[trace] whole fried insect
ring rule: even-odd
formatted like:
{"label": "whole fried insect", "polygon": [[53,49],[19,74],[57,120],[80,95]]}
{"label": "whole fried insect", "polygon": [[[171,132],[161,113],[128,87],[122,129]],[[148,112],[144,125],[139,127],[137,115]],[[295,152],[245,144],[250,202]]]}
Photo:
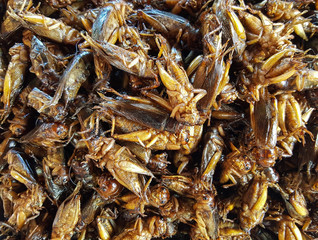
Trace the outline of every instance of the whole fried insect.
{"label": "whole fried insect", "polygon": [[255,138],[255,143],[257,148],[255,153],[256,155],[255,160],[256,158],[257,163],[265,167],[273,166],[278,156],[276,147],[278,131],[278,109],[277,98],[269,96],[268,92],[262,91],[261,97],[259,101],[250,104],[251,123]]}
{"label": "whole fried insect", "polygon": [[36,185],[37,183],[35,178],[35,174],[27,160],[23,154],[23,153],[13,149],[10,149],[7,153],[5,157],[6,158],[9,165],[10,175],[15,179],[20,182],[24,184],[30,189]]}
{"label": "whole fried insect", "polygon": [[52,105],[56,105],[62,96],[63,94],[65,105],[66,107],[70,102],[74,100],[81,86],[87,79],[89,75],[88,69],[90,65],[85,61],[89,61],[90,52],[81,52],[76,55],[65,70],[60,80],[59,86],[58,86],[55,94],[51,101],[46,105],[42,106],[41,110]]}
{"label": "whole fried insect", "polygon": [[52,227],[51,239],[71,239],[72,236],[74,232],[76,225],[80,219],[81,211],[80,201],[81,195],[79,195],[79,191],[81,187],[81,183],[79,182],[71,195],[66,199],[63,202],[59,207],[56,214]]}
{"label": "whole fried insect", "polygon": [[17,199],[14,200],[13,213],[8,220],[8,224],[15,227],[19,231],[28,221],[37,217],[40,215],[40,211],[46,198],[46,195],[44,190],[41,186],[37,185],[33,185],[31,188],[26,191],[19,194]]}
{"label": "whole fried insect", "polygon": [[58,123],[42,123],[42,124],[35,128],[27,134],[20,138],[21,143],[26,143],[49,148],[54,147],[62,147],[65,142],[67,141],[63,140],[68,136],[69,130],[66,124]]}
{"label": "whole fried insect", "polygon": [[64,154],[64,149],[62,148],[49,148],[47,151],[47,156],[43,158],[42,164],[47,188],[55,200],[58,200],[62,193],[66,190],[66,186],[70,179],[69,178],[69,171],[66,165]]}
{"label": "whole fried insect", "polygon": [[173,59],[169,57],[169,54],[166,40],[162,36],[158,35],[157,40],[159,49],[160,48],[167,63],[166,70],[164,67],[158,60],[156,63],[159,70],[159,74],[162,82],[167,89],[167,93],[169,97],[169,100],[172,110],[170,117],[175,118],[178,122],[182,122],[186,124],[192,125],[199,124],[203,124],[206,119],[204,115],[202,117],[196,106],[198,101],[206,95],[206,91],[202,89],[195,89],[189,81],[188,77],[184,69],[177,64]]}
{"label": "whole fried insect", "polygon": [[115,45],[110,43],[100,43],[89,36],[87,34],[84,38],[94,50],[97,55],[104,59],[110,64],[115,67],[124,71],[141,77],[152,78],[155,76],[154,65],[154,60],[149,57],[142,54],[138,54],[138,52],[131,51]]}
{"label": "whole fried insect", "polygon": [[184,44],[190,47],[194,47],[194,43],[198,43],[198,39],[200,35],[199,31],[194,28],[188,20],[180,16],[171,13],[158,10],[154,9],[150,9],[148,10],[138,10],[137,13],[138,16],[151,25],[151,26],[164,35],[169,38],[175,39],[176,38],[180,39]]}
{"label": "whole fried insect", "polygon": [[245,231],[249,231],[262,221],[267,210],[266,202],[267,198],[268,182],[260,176],[255,176],[244,195],[242,201],[242,205],[241,210],[239,215],[240,221],[240,225]]}
{"label": "whole fried insect", "polygon": [[28,53],[26,47],[22,44],[16,44],[10,48],[9,53],[11,56],[11,60],[8,66],[5,77],[3,87],[3,94],[1,100],[4,105],[2,112],[1,118],[3,123],[6,119],[10,113],[13,103],[18,95],[21,89],[22,85],[24,81],[25,73],[29,60]]}
{"label": "whole fried insect", "polygon": [[253,168],[253,164],[249,156],[244,153],[244,150],[241,149],[241,151],[238,149],[233,145],[231,145],[232,149],[232,152],[225,156],[224,162],[221,165],[222,170],[220,178],[220,183],[223,184],[231,180],[232,183],[235,184],[240,180],[241,180],[243,176],[249,173]]}
{"label": "whole fried insect", "polygon": [[52,49],[49,44],[43,42],[37,37],[33,35],[31,42],[30,58],[32,65],[30,71],[36,74],[37,77],[44,83],[48,84],[56,83],[63,68],[63,63],[61,54],[55,56],[55,52],[51,52]]}
{"label": "whole fried insect", "polygon": [[217,210],[215,205],[214,194],[213,192],[203,192],[205,193],[201,194],[199,198],[197,198],[196,203],[193,207],[195,212],[195,217],[196,225],[191,229],[191,233],[190,234],[192,239],[216,239],[218,235],[218,229]]}
{"label": "whole fried insect", "polygon": [[8,13],[11,17],[22,24],[22,26],[30,30],[40,36],[50,39],[59,43],[62,43],[74,45],[83,39],[82,38],[77,30],[63,23],[62,21],[51,18],[45,16],[40,14],[36,14],[29,11],[25,11],[16,13],[12,8]]}
{"label": "whole fried insect", "polygon": [[150,206],[158,208],[165,205],[170,199],[170,193],[168,189],[163,186],[159,184],[152,187],[146,191],[146,198],[145,200],[141,200],[137,197],[135,195],[129,194],[125,195],[120,199],[124,202],[126,202],[121,206],[131,211],[135,211],[141,214],[144,214],[145,210],[145,206],[146,207]]}
{"label": "whole fried insect", "polygon": [[[61,121],[66,116],[67,112],[64,107],[63,104],[58,103],[54,105],[50,105],[51,102],[53,102],[53,98],[49,95],[39,89],[35,87],[32,90],[28,95],[28,105],[36,110],[41,114],[50,118],[52,118],[56,121]],[[47,106],[49,107],[44,107]]]}
{"label": "whole fried insect", "polygon": [[230,39],[232,45],[234,46],[235,50],[237,56],[235,57],[241,58],[241,54],[243,53],[246,47],[246,40],[247,38],[245,29],[237,14],[235,13],[234,8],[235,10],[234,1],[232,0],[216,0],[212,8],[214,13],[217,17],[222,25],[226,30],[222,32],[224,32],[225,33],[224,38],[226,39]]}
{"label": "whole fried insect", "polygon": [[196,148],[202,133],[203,125],[197,125],[191,126],[180,123],[169,117],[168,113],[150,104],[139,103],[132,101],[117,101],[103,96],[105,101],[101,103],[101,114],[106,116],[110,121],[112,118],[113,127],[118,129],[126,134],[114,134],[113,137],[120,140],[136,142],[147,148],[158,150],[181,150],[181,153],[186,154],[190,154]]}
{"label": "whole fried insect", "polygon": [[202,154],[200,171],[201,179],[205,182],[209,184],[212,184],[213,177],[216,165],[221,158],[223,149],[225,145],[223,140],[219,132],[217,127],[213,127],[205,134],[204,139],[205,146],[204,146]]}
{"label": "whole fried insect", "polygon": [[216,100],[217,96],[222,92],[229,80],[228,74],[232,59],[232,56],[225,62],[224,58],[227,53],[222,45],[222,32],[217,34],[217,33],[212,32],[205,35],[204,40],[205,48],[207,52],[197,70],[195,75],[194,84],[193,84],[195,88],[201,88],[206,90],[207,95],[202,98],[199,102],[199,108],[206,111],[210,110],[212,106],[218,110],[219,106]]}
{"label": "whole fried insect", "polygon": [[[83,139],[85,139],[89,152],[86,156],[87,157],[94,160],[97,166],[102,169],[106,168],[119,183],[133,192],[138,196],[142,197],[143,184],[140,180],[140,174],[150,176],[151,178],[155,176],[132,155],[128,149],[117,144],[113,138],[107,138],[103,136],[95,135],[94,131],[98,130],[99,119],[95,119],[96,111],[88,118],[82,124],[82,128],[85,129],[82,133]],[[94,134],[90,136],[89,132]]]}
{"label": "whole fried insect", "polygon": [[96,221],[98,229],[99,235],[99,237],[103,240],[110,240],[114,234],[116,232],[117,228],[115,221],[115,220],[117,217],[117,213],[116,208],[114,212],[109,209],[103,209],[99,216],[97,216]]}
{"label": "whole fried insect", "polygon": [[313,135],[306,129],[305,125],[306,119],[311,113],[313,109],[302,109],[300,104],[292,94],[283,94],[279,96],[278,107],[280,111],[279,118],[278,117],[279,127],[281,128],[283,136],[290,135],[294,137],[300,142],[300,138],[304,143],[304,136],[306,132],[311,136]]}

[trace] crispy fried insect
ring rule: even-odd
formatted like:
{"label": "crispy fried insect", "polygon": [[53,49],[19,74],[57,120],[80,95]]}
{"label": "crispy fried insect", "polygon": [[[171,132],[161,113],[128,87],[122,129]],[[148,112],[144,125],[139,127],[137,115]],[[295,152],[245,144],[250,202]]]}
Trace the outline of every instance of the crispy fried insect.
{"label": "crispy fried insect", "polygon": [[69,130],[66,124],[60,123],[42,123],[41,125],[35,128],[27,134],[20,138],[20,142],[23,143],[33,144],[33,145],[51,148],[52,147],[62,147],[65,142],[67,141],[63,140],[68,136]]}
{"label": "crispy fried insect", "polygon": [[99,237],[103,240],[110,240],[116,231],[117,227],[115,221],[115,220],[117,217],[117,211],[114,211],[114,212],[109,209],[103,209],[101,213],[96,219],[97,227],[98,227]]}
{"label": "crispy fried insect", "polygon": [[58,104],[58,102],[63,95],[66,107],[70,102],[74,100],[81,86],[87,79],[90,74],[88,70],[90,64],[86,62],[89,60],[90,54],[89,52],[81,52],[76,55],[65,70],[62,76],[58,87],[54,96],[47,106],[45,105],[41,107],[40,111],[45,108],[54,105]]}
{"label": "crispy fried insect", "polygon": [[251,123],[255,138],[255,142],[257,149],[254,151],[256,155],[255,160],[256,158],[257,163],[265,167],[269,167],[274,165],[277,158],[278,154],[276,147],[278,131],[278,109],[277,98],[269,96],[268,92],[262,91],[261,97],[259,101],[250,104],[250,109]]}
{"label": "crispy fried insect", "polygon": [[24,82],[25,72],[28,65],[29,60],[28,53],[26,47],[22,44],[16,44],[10,48],[9,53],[11,56],[11,60],[8,66],[4,81],[3,90],[3,94],[1,100],[4,105],[2,112],[2,123],[7,118],[11,111],[12,105],[20,91],[23,83]]}
{"label": "crispy fried insect", "polygon": [[12,149],[10,149],[7,153],[5,157],[6,158],[9,165],[9,168],[11,176],[18,181],[24,184],[30,189],[36,185],[37,184],[34,171],[31,169],[30,165],[24,155],[20,152],[16,150]]}
{"label": "crispy fried insect", "polygon": [[[50,44],[42,42],[39,38],[34,35],[31,39],[30,59],[32,64],[30,71],[36,74],[37,77],[44,83],[48,85],[53,84],[57,82],[61,73],[64,68],[64,62],[61,55],[56,51],[54,44],[51,48]],[[55,50],[54,53],[50,50]]]}
{"label": "crispy fried insect", "polygon": [[155,76],[154,65],[154,60],[143,54],[138,54],[138,52],[131,51],[115,45],[110,43],[100,43],[89,36],[83,36],[96,53],[98,55],[104,59],[110,64],[115,67],[124,71],[141,77],[152,78]]}
{"label": "crispy fried insect", "polygon": [[188,20],[180,16],[170,13],[154,9],[150,9],[148,10],[138,10],[137,15],[149,24],[158,31],[167,37],[175,39],[176,38],[180,39],[186,46],[192,47],[194,43],[198,43],[198,39],[200,35],[199,31],[194,28]]}
{"label": "crispy fried insect", "polygon": [[97,129],[98,132],[98,119],[96,123],[95,115],[96,113],[95,111],[89,118],[84,121],[82,128],[86,129],[82,133],[83,139],[87,139],[86,142],[89,152],[86,156],[87,157],[94,160],[99,168],[103,169],[106,168],[119,183],[133,192],[137,195],[141,197],[143,189],[143,184],[140,180],[139,174],[146,175],[152,177],[154,177],[152,173],[144,166],[132,155],[128,149],[117,144],[116,144],[114,139],[96,135],[89,136],[88,131],[94,132]]}
{"label": "crispy fried insect", "polygon": [[[28,95],[28,105],[36,110],[41,114],[50,118],[52,118],[56,121],[61,121],[66,116],[67,112],[62,104],[58,103],[54,105],[49,105],[49,103],[53,102],[53,98],[49,95],[39,89],[35,87],[32,90]],[[45,106],[49,106],[50,107],[45,107]]]}
{"label": "crispy fried insect", "polygon": [[246,31],[243,25],[238,16],[235,12],[234,9],[235,9],[234,2],[233,0],[216,0],[212,8],[214,13],[217,17],[222,25],[226,30],[222,32],[224,32],[225,33],[224,38],[226,39],[230,39],[232,45],[234,46],[235,50],[237,56],[235,57],[241,58],[241,55],[244,51],[246,47],[246,42],[247,36]]}
{"label": "crispy fried insect", "polygon": [[244,195],[242,201],[242,207],[239,215],[240,221],[240,225],[245,231],[249,231],[262,221],[267,210],[266,202],[267,198],[268,182],[260,176],[255,176]]}
{"label": "crispy fried insect", "polygon": [[28,221],[37,217],[40,215],[40,211],[46,198],[46,195],[43,188],[41,186],[37,185],[33,185],[31,188],[26,191],[19,194],[17,199],[14,200],[13,214],[12,214],[8,220],[8,223],[13,226],[18,230],[20,230]]}
{"label": "crispy fried insect", "polygon": [[114,201],[119,195],[123,189],[123,186],[109,174],[103,174],[95,178],[96,183],[97,182],[98,187],[95,188],[96,190],[102,198],[108,202]]}
{"label": "crispy fried insect", "polygon": [[222,44],[222,32],[218,32],[219,27],[215,30],[208,33],[203,37],[205,54],[201,63],[198,67],[196,71],[193,86],[196,88],[201,88],[206,90],[207,94],[199,101],[198,106],[200,110],[209,111],[213,107],[217,109],[220,107],[216,99],[217,97],[224,89],[229,80],[229,70],[232,60],[232,53],[229,57],[225,62],[225,56],[228,52],[226,49],[226,44],[224,47]]}
{"label": "crispy fried insect", "polygon": [[[106,115],[106,119],[113,119],[113,127],[118,129],[126,134],[114,134],[113,137],[120,140],[136,142],[147,148],[158,150],[181,150],[181,154],[190,154],[196,148],[202,133],[203,125],[197,125],[191,126],[177,122],[169,117],[168,113],[150,104],[139,103],[132,101],[116,101],[109,98],[103,97],[106,101],[101,103],[102,108],[100,109],[102,115]],[[123,117],[117,117],[118,115]]]}
{"label": "crispy fried insect", "polygon": [[11,17],[22,24],[22,26],[32,31],[38,35],[44,37],[48,38],[59,43],[62,43],[74,45],[83,39],[82,38],[79,32],[75,29],[63,23],[62,21],[51,18],[45,16],[40,14],[36,14],[29,11],[25,11],[16,13],[11,9],[8,13]]}
{"label": "crispy fried insect", "polygon": [[217,210],[215,205],[214,194],[213,192],[204,192],[197,198],[196,203],[193,207],[195,212],[195,217],[196,225],[192,229],[190,234],[192,239],[216,239],[218,235],[218,229]]}
{"label": "crispy fried insect", "polygon": [[56,214],[52,227],[51,239],[66,239],[64,240],[71,239],[71,238],[74,232],[76,225],[80,219],[81,211],[80,201],[81,195],[79,195],[79,191],[81,187],[80,181],[76,187],[72,194],[66,199],[63,202],[59,207]]}
{"label": "crispy fried insect", "polygon": [[203,149],[201,161],[200,171],[201,179],[205,182],[209,184],[212,184],[213,177],[216,165],[221,158],[223,149],[225,145],[223,139],[220,135],[217,127],[212,127],[214,128],[209,129],[207,133],[205,134],[204,139],[204,143],[205,145]]}
{"label": "crispy fried insect", "polygon": [[222,170],[220,179],[220,183],[223,184],[229,181],[230,179],[233,184],[234,184],[253,169],[253,164],[250,158],[250,157],[245,154],[244,155],[244,151],[245,150],[241,151],[232,145],[232,152],[226,156],[224,161],[221,165]]}
{"label": "crispy fried insect", "polygon": [[157,40],[158,47],[163,51],[163,55],[167,63],[166,69],[158,60],[156,63],[159,70],[159,74],[162,82],[167,89],[167,93],[169,97],[169,100],[172,110],[170,117],[175,118],[178,122],[182,122],[189,125],[202,124],[205,122],[206,118],[203,114],[201,115],[196,106],[198,101],[203,98],[206,94],[206,90],[200,89],[195,89],[189,81],[188,77],[184,69],[177,64],[173,59],[169,57],[169,54],[166,40],[162,36],[158,35]]}

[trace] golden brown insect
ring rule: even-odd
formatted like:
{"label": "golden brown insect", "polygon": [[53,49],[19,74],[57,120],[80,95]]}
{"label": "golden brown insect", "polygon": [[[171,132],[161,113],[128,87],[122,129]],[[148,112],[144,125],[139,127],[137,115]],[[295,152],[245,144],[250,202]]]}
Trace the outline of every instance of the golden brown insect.
{"label": "golden brown insect", "polygon": [[192,239],[215,239],[218,235],[217,212],[216,205],[215,207],[214,193],[208,191],[203,193],[196,199],[196,203],[193,207],[195,212],[195,216],[194,220],[196,221],[196,225],[192,229],[190,234],[191,234]]}
{"label": "golden brown insect", "polygon": [[219,132],[217,127],[210,128],[204,137],[204,142],[205,146],[204,146],[202,154],[200,171],[201,179],[205,182],[209,184],[212,184],[213,177],[216,165],[221,158],[223,149],[225,145],[223,140]]}
{"label": "golden brown insect", "polygon": [[143,200],[141,200],[137,197],[135,195],[129,194],[123,196],[122,195],[121,200],[125,203],[121,206],[131,211],[137,212],[143,215],[145,211],[145,207],[149,206],[158,208],[165,205],[170,199],[170,193],[168,189],[163,186],[159,184],[152,187],[146,191],[146,198]]}
{"label": "golden brown insect", "polygon": [[86,38],[85,39],[98,55],[104,59],[110,64],[115,67],[124,71],[141,77],[152,78],[155,76],[154,70],[154,60],[143,54],[141,55],[136,52],[127,50],[113,44],[109,43],[100,43],[87,35],[82,37]]}
{"label": "golden brown insect", "polygon": [[69,130],[66,124],[58,123],[42,123],[42,124],[35,128],[27,134],[23,136],[20,140],[23,143],[33,144],[33,145],[51,148],[52,147],[60,147],[67,141],[63,140],[68,136]]}
{"label": "golden brown insect", "polygon": [[88,69],[90,65],[85,62],[89,60],[90,52],[81,52],[76,55],[65,70],[61,77],[59,85],[56,90],[55,94],[51,101],[45,105],[41,107],[40,112],[47,107],[56,105],[62,96],[63,94],[65,105],[66,107],[70,102],[74,100],[81,86],[87,79],[89,75]]}
{"label": "golden brown insect", "polygon": [[[50,118],[52,118],[57,121],[61,121],[65,116],[67,112],[62,104],[58,103],[54,105],[49,105],[53,100],[53,98],[49,95],[39,89],[35,87],[32,90],[28,95],[28,105],[36,110],[41,114]],[[50,106],[48,107],[43,107],[45,106]]]}
{"label": "golden brown insect", "polygon": [[66,190],[65,188],[70,179],[69,178],[69,171],[66,165],[64,154],[64,149],[62,148],[48,148],[46,157],[44,157],[42,162],[45,180],[46,181],[46,185],[49,191],[52,195],[55,200],[58,200],[61,194]]}
{"label": "golden brown insect", "polygon": [[9,168],[11,176],[18,181],[24,184],[30,189],[36,185],[37,183],[35,179],[35,174],[31,168],[27,160],[23,154],[23,153],[13,149],[10,149],[7,153],[5,157],[6,158],[9,165]]}
{"label": "golden brown insect", "polygon": [[273,21],[277,21],[277,20],[285,22],[290,21],[295,21],[294,30],[296,34],[305,40],[308,41],[308,39],[305,32],[309,32],[310,34],[314,34],[317,30],[316,26],[311,23],[310,20],[302,16],[304,14],[294,7],[295,3],[286,1],[276,1],[268,0],[270,1],[266,1],[265,8],[266,9],[266,13]]}
{"label": "golden brown insect", "polygon": [[103,174],[95,178],[96,183],[97,182],[98,187],[95,188],[96,190],[102,198],[108,202],[114,201],[119,195],[123,189],[123,186],[109,174]]}
{"label": "golden brown insect", "polygon": [[244,150],[240,150],[233,146],[232,147],[232,152],[227,155],[226,156],[224,161],[221,165],[222,170],[220,179],[220,183],[224,184],[230,180],[233,184],[235,184],[240,180],[241,180],[243,176],[250,172],[253,168],[253,164],[254,165],[249,156],[247,156],[244,152]]}
{"label": "golden brown insect", "polygon": [[74,45],[79,42],[82,38],[77,30],[63,23],[62,21],[51,18],[40,14],[36,14],[29,11],[25,11],[16,13],[11,9],[8,13],[11,17],[22,24],[22,26],[32,31],[38,35],[44,37],[48,38],[59,43],[62,43]]}
{"label": "golden brown insect", "polygon": [[236,54],[237,56],[235,57],[241,58],[241,54],[242,54],[246,47],[246,42],[247,36],[246,31],[243,25],[238,16],[235,12],[234,9],[235,9],[234,2],[233,0],[219,0],[214,2],[214,4],[212,8],[214,13],[217,17],[221,23],[222,25],[226,30],[222,32],[226,33],[225,34],[225,39],[230,39],[231,43],[235,49]]}
{"label": "golden brown insect", "polygon": [[199,37],[199,31],[194,28],[188,20],[180,16],[170,13],[154,9],[150,9],[148,10],[138,10],[137,15],[145,21],[162,34],[169,38],[177,38],[182,40],[187,46],[192,47],[194,42],[196,42]]}
{"label": "golden brown insect", "polygon": [[244,195],[243,194],[242,205],[241,210],[239,215],[240,221],[240,226],[246,231],[250,230],[262,221],[267,210],[266,203],[267,198],[268,182],[260,176],[255,176]]}
{"label": "golden brown insect", "polygon": [[250,104],[250,109],[251,123],[255,138],[255,144],[257,148],[255,151],[257,163],[265,167],[273,166],[278,156],[278,153],[276,147],[278,131],[278,105],[276,97],[270,97],[268,92],[261,91],[262,93],[259,101]]}
{"label": "golden brown insect", "polygon": [[39,215],[46,197],[44,190],[41,186],[37,185],[33,185],[31,188],[26,191],[19,194],[17,199],[15,199],[13,209],[13,213],[8,220],[8,223],[13,226],[18,230],[19,230],[30,220],[35,218]]}
{"label": "golden brown insect", "polygon": [[198,67],[196,71],[193,86],[196,88],[201,88],[206,90],[207,94],[200,100],[198,104],[198,108],[205,111],[209,111],[213,106],[216,110],[220,107],[216,99],[219,94],[221,94],[229,80],[229,70],[232,60],[232,54],[230,54],[229,58],[225,60],[225,55],[232,49],[226,50],[226,45],[222,45],[222,32],[218,32],[220,25],[217,29],[206,34],[203,39],[204,41],[204,46],[205,54],[203,59],[201,63]]}
{"label": "golden brown insect", "polygon": [[94,160],[99,168],[103,169],[106,168],[119,183],[133,192],[137,195],[141,197],[143,190],[143,184],[140,180],[139,174],[145,175],[153,177],[153,174],[134,157],[127,148],[121,146],[115,143],[115,140],[112,138],[107,138],[104,136],[95,135],[89,136],[88,134],[90,130],[94,134],[96,128],[98,132],[98,119],[95,119],[96,111],[89,118],[84,121],[82,128],[86,129],[82,133],[83,139],[85,139],[89,152],[86,156],[87,157]]}
{"label": "golden brown insect", "polygon": [[116,222],[115,224],[115,220],[117,217],[117,211],[114,211],[114,212],[109,209],[103,209],[101,213],[96,219],[97,227],[98,227],[99,237],[103,240],[108,240],[113,239],[110,237],[112,237],[117,229]]}
{"label": "golden brown insect", "polygon": [[[190,154],[196,148],[202,133],[203,125],[197,125],[191,126],[180,123],[170,118],[168,113],[151,105],[147,100],[147,104],[131,101],[116,101],[109,98],[103,97],[105,101],[101,103],[100,113],[106,117],[112,119],[113,126],[116,130],[116,127],[125,134],[114,134],[113,137],[120,140],[136,142],[147,148],[158,150],[181,150],[181,153],[186,154]],[[156,119],[160,119],[160,121],[154,120]]]}
{"label": "golden brown insect", "polygon": [[76,224],[77,224],[80,218],[81,210],[80,201],[81,195],[79,195],[79,191],[81,187],[81,186],[80,182],[79,182],[71,195],[66,199],[63,202],[59,207],[56,214],[52,227],[51,239],[71,239],[72,236],[74,232]]}
{"label": "golden brown insect", "polygon": [[184,69],[177,64],[173,59],[169,57],[169,54],[166,40],[158,34],[157,40],[159,48],[163,51],[163,55],[167,63],[166,69],[158,60],[156,63],[159,70],[159,74],[162,82],[167,89],[167,93],[169,97],[169,101],[172,109],[170,117],[175,118],[178,122],[182,122],[186,124],[192,125],[197,124],[203,124],[206,119],[204,115],[202,117],[196,106],[198,101],[203,98],[206,94],[206,90],[200,89],[195,89],[189,81],[188,77]]}
{"label": "golden brown insect", "polygon": [[18,95],[24,81],[25,73],[29,60],[28,53],[26,47],[22,44],[16,44],[10,48],[9,53],[11,56],[11,60],[8,66],[5,77],[4,81],[3,90],[3,94],[1,100],[4,105],[2,112],[2,121],[4,121],[8,116],[11,110],[14,101],[17,96]]}

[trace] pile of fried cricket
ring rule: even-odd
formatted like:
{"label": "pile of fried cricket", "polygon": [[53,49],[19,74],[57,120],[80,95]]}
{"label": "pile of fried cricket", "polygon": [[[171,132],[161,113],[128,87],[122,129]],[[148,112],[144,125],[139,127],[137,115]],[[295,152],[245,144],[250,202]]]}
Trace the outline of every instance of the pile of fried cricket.
{"label": "pile of fried cricket", "polygon": [[159,1],[139,0],[125,1],[87,0],[2,0],[0,4],[1,29],[0,38],[0,239],[12,240],[77,239],[126,240],[175,239],[213,240],[217,239],[296,240],[318,239],[318,2],[313,0],[191,0]]}

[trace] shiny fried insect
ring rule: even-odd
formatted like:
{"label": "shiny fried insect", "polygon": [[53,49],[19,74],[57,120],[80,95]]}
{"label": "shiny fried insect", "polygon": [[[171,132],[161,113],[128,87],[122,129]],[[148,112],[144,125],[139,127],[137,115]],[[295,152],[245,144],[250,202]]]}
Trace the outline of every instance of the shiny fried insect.
{"label": "shiny fried insect", "polygon": [[34,32],[40,36],[48,38],[59,43],[62,43],[74,45],[82,40],[80,33],[75,29],[63,23],[62,21],[51,18],[45,16],[40,14],[36,14],[29,11],[26,11],[15,13],[12,8],[8,13],[11,17],[22,24],[22,26]]}
{"label": "shiny fried insect", "polygon": [[71,239],[72,236],[74,232],[76,224],[77,224],[80,218],[81,213],[80,210],[81,209],[80,202],[81,195],[78,194],[79,191],[81,187],[81,186],[80,182],[76,187],[72,194],[66,199],[63,202],[59,207],[56,214],[52,227],[51,239]]}
{"label": "shiny fried insect", "polygon": [[3,87],[3,94],[1,98],[1,101],[4,105],[1,116],[2,122],[7,118],[11,110],[14,101],[17,96],[18,95],[24,81],[25,73],[29,60],[28,53],[26,47],[22,44],[15,44],[11,49],[10,47],[9,53],[11,56],[11,60],[8,66],[5,77]]}
{"label": "shiny fried insect", "polygon": [[309,240],[318,238],[318,187],[317,100],[318,74],[317,21],[318,0],[163,0],[115,0],[111,1],[53,0],[9,0],[0,2],[1,31],[0,40],[0,239],[102,239],[149,240],[154,239],[237,240],[241,239],[272,240]]}

